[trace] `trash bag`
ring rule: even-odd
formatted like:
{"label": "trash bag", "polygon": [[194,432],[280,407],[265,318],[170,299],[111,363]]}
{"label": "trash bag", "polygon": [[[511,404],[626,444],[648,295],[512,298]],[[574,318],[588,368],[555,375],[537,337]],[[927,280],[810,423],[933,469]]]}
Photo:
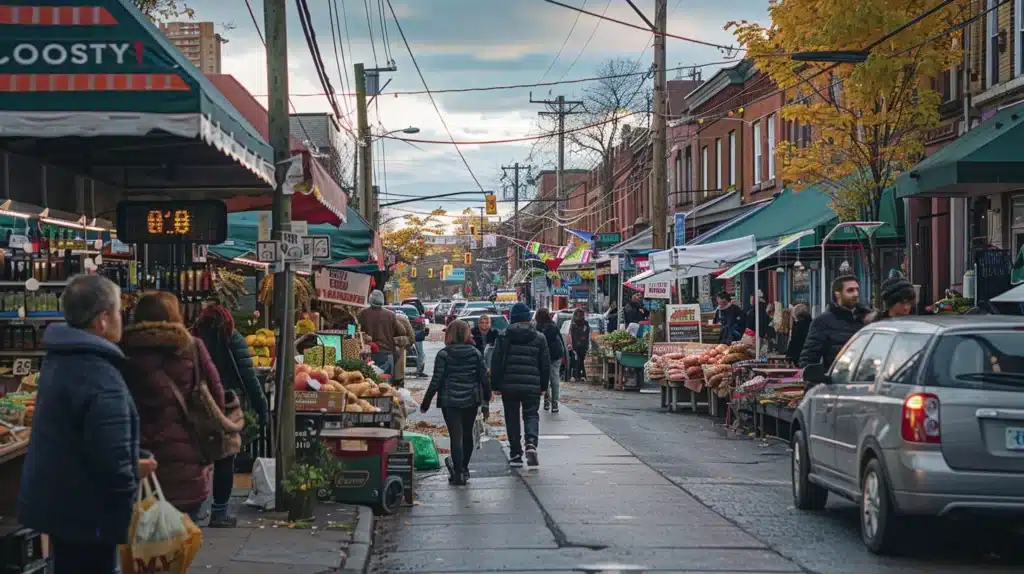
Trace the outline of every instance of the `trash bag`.
{"label": "trash bag", "polygon": [[435,446],[433,437],[423,434],[405,431],[403,434],[403,438],[410,441],[414,450],[414,470],[435,470],[441,467],[437,450]]}
{"label": "trash bag", "polygon": [[[118,547],[120,565],[124,574],[143,574],[151,572],[165,572],[171,574],[186,574],[202,545],[202,532],[187,515],[178,511],[166,501],[158,481],[153,475],[142,484],[129,529],[128,543]],[[153,488],[148,484],[151,480]]]}
{"label": "trash bag", "polygon": [[475,449],[481,449],[482,447],[481,443],[482,435],[485,434],[483,419],[480,415],[475,420],[473,430],[473,441]]}
{"label": "trash bag", "polygon": [[245,501],[246,505],[268,510],[274,510],[276,501],[276,461],[272,458],[257,458],[252,470],[252,484],[249,495]]}

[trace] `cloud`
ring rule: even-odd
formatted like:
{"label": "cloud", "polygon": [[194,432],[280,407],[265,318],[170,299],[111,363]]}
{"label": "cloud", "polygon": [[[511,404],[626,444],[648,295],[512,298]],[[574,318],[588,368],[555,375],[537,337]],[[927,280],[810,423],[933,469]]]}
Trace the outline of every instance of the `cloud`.
{"label": "cloud", "polygon": [[[417,61],[431,89],[473,86],[522,84],[592,76],[608,58],[640,59],[645,67],[650,60],[652,35],[536,0],[391,0]],[[370,2],[369,25],[363,3],[332,0],[308,3],[325,69],[338,93],[350,88],[351,68],[355,62],[384,65],[389,56],[395,59],[399,72],[382,76],[391,79],[386,91],[418,91],[424,88],[389,12],[384,13],[389,44],[385,45],[376,2]],[[476,141],[504,139],[539,133],[537,107],[528,100],[562,94],[570,98],[580,97],[584,83],[499,91],[438,94],[434,97],[455,139]],[[385,141],[383,162],[377,145],[377,181],[391,193],[427,196],[477,187],[453,145],[416,144],[421,150],[396,141]],[[196,20],[234,25],[223,33],[229,41],[223,48],[222,72],[232,74],[256,96],[267,91],[265,53],[249,15],[233,2],[208,2],[196,7]],[[700,3],[669,0],[669,32],[728,45],[735,41],[723,27],[730,19],[767,20],[764,0],[737,0],[727,3]],[[413,124],[421,130],[415,139],[448,140],[448,136],[427,95],[381,95],[371,109],[370,118],[374,131],[399,129]],[[322,92],[293,2],[288,4],[289,76],[291,103],[297,112],[329,111],[326,97],[301,95]],[[553,141],[464,146],[460,148],[483,188],[501,190],[500,166],[525,159],[532,153],[535,167],[548,167]],[[668,38],[668,67],[725,60],[721,50]],[[627,4],[615,0],[587,0],[585,9],[613,17],[643,26],[643,22]],[[336,50],[331,35],[329,6],[345,10]],[[441,205],[450,211],[483,204],[424,202],[401,206],[423,211]],[[353,98],[341,95],[342,123],[354,126]],[[566,157],[570,167],[589,167],[593,158],[570,149]],[[263,0],[250,0],[259,28],[263,28]],[[637,0],[638,7],[653,18],[653,0]],[[563,0],[580,7],[584,0]]]}

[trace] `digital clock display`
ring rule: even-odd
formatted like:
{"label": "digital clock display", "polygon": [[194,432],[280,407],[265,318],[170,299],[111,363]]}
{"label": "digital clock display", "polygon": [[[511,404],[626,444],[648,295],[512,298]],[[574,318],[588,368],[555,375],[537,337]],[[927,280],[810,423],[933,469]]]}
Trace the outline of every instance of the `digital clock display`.
{"label": "digital clock display", "polygon": [[227,229],[227,211],[224,202],[216,200],[182,201],[126,201],[118,203],[117,216],[118,239],[127,243],[187,243],[220,244],[226,239]]}

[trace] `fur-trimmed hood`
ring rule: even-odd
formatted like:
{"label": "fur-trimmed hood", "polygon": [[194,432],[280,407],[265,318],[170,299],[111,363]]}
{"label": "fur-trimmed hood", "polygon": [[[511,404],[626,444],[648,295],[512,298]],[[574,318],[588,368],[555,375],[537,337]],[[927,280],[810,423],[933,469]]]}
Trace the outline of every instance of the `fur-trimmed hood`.
{"label": "fur-trimmed hood", "polygon": [[181,324],[165,322],[141,322],[125,327],[122,338],[121,345],[126,354],[130,355],[135,350],[158,348],[164,350],[185,351],[191,347],[193,339],[189,331]]}

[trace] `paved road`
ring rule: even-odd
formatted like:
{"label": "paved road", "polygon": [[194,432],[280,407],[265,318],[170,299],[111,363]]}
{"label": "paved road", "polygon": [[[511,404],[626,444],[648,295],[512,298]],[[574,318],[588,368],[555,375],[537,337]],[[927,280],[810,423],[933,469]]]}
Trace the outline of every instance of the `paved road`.
{"label": "paved road", "polygon": [[[468,487],[450,488],[442,471],[421,477],[417,505],[381,522],[373,572],[579,572],[581,566],[612,563],[641,566],[650,572],[797,572],[846,573],[973,572],[984,566],[986,572],[1020,572],[1024,561],[1009,562],[1006,546],[993,554],[987,543],[996,536],[917,526],[925,539],[905,558],[878,559],[863,551],[858,538],[856,509],[849,503],[833,502],[820,514],[798,513],[790,503],[788,454],[784,446],[728,436],[705,418],[660,412],[657,395],[608,392],[589,387],[565,385],[566,407],[559,415],[541,414],[540,470],[508,470],[503,445],[497,440],[486,441],[473,457],[473,478]],[[426,355],[431,360],[441,345],[428,342]],[[422,418],[440,424],[436,408]],[[425,387],[426,381],[411,381],[410,388]],[[491,431],[498,438],[503,428]]]}

